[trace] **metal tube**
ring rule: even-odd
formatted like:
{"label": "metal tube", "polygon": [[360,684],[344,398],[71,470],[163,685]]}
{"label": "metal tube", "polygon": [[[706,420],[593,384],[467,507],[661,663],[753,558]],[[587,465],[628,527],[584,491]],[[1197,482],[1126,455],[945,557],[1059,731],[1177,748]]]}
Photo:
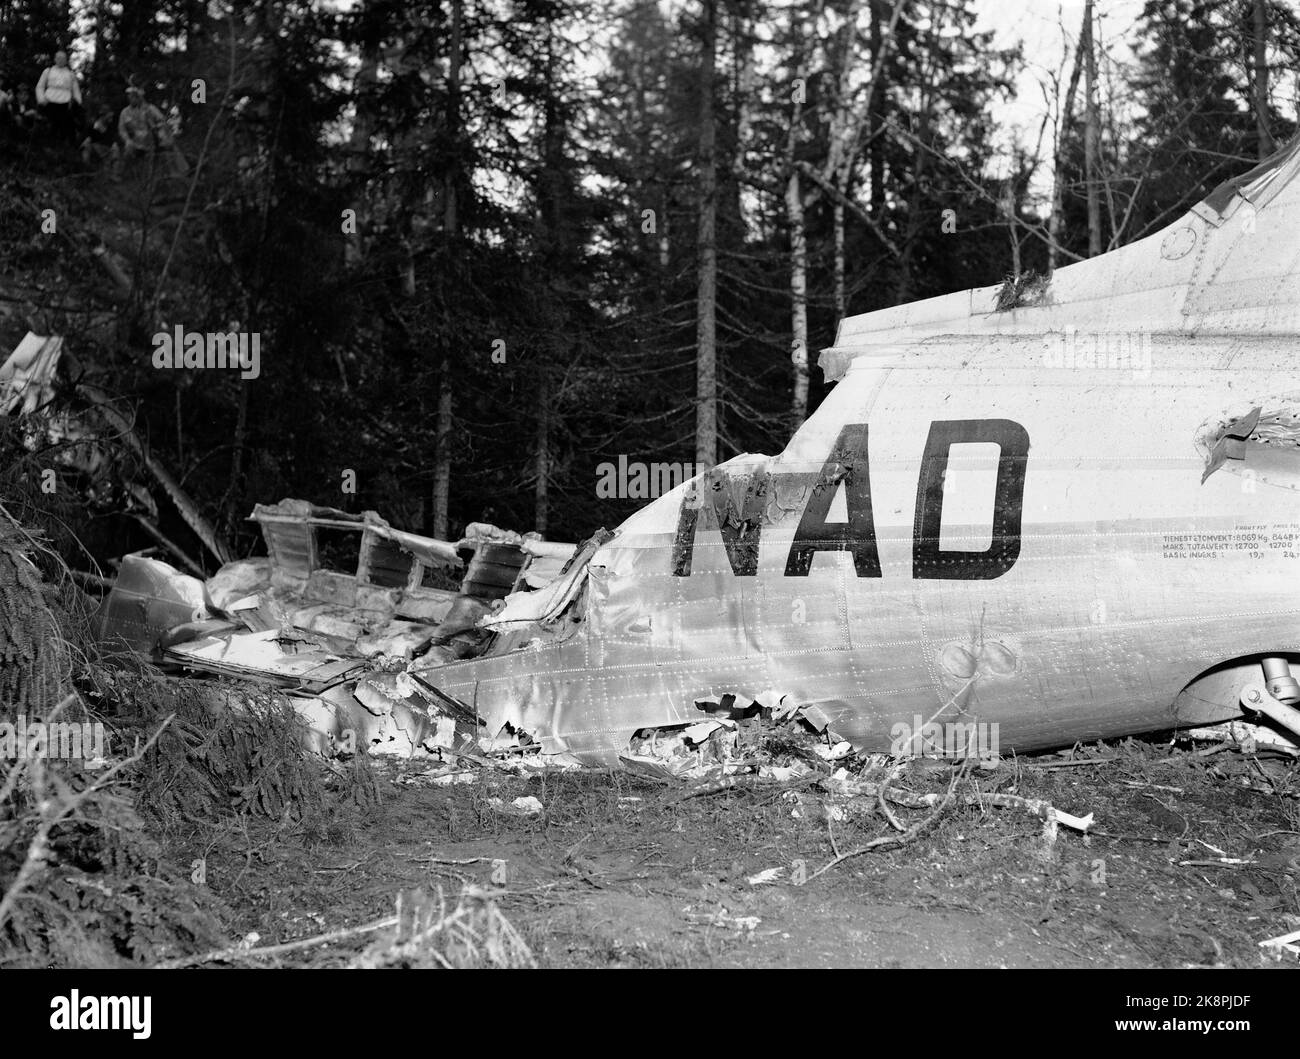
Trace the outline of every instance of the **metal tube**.
{"label": "metal tube", "polygon": [[1280,657],[1266,657],[1261,660],[1267,691],[1280,702],[1289,703],[1300,702],[1300,685],[1292,674],[1287,659]]}

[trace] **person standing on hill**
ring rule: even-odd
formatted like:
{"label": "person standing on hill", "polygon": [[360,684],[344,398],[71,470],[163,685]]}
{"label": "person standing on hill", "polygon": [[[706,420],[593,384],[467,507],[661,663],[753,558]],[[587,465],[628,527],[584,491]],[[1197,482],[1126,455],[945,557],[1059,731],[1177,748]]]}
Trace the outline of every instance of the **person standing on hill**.
{"label": "person standing on hill", "polygon": [[55,141],[75,145],[77,128],[77,113],[73,107],[80,108],[82,101],[79,81],[76,74],[68,65],[68,54],[60,49],[54,56],[54,64],[43,71],[36,86],[36,101],[49,122]]}
{"label": "person standing on hill", "polygon": [[159,108],[145,100],[143,88],[132,85],[127,88],[128,104],[120,113],[118,121],[118,135],[121,142],[123,159],[128,164],[139,158],[152,156],[157,151],[163,151],[175,175],[182,175],[189,169],[186,161],[176,148],[172,130],[167,118]]}

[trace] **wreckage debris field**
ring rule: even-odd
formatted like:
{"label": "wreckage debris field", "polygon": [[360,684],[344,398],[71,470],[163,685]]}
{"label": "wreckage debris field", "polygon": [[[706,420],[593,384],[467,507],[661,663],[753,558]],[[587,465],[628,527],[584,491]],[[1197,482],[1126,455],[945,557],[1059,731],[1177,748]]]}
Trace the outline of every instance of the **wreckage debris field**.
{"label": "wreckage debris field", "polygon": [[[899,848],[873,850],[815,874],[833,859],[893,830],[870,800],[826,792],[822,772],[795,782],[758,781],[730,786],[661,780],[627,771],[541,769],[528,775],[478,769],[454,783],[435,781],[446,767],[392,759],[374,764],[382,800],[356,815],[353,826],[315,834],[268,820],[176,843],[169,855],[180,864],[205,855],[207,885],[229,910],[230,948],[205,961],[250,966],[349,966],[393,940],[350,930],[393,917],[395,896],[483,894],[527,946],[521,961],[548,967],[1252,967],[1285,965],[1258,942],[1293,930],[1300,858],[1294,767],[1228,750],[1208,753],[1130,740],[972,771],[955,790],[1026,797],[1096,816],[1088,839],[1064,828],[1049,842],[1041,819],[1016,809],[955,803],[927,830]],[[913,760],[890,781],[900,791],[943,794],[957,770],[945,762]],[[388,964],[427,965],[416,946]],[[904,828],[926,815],[925,810],[894,808]]]}

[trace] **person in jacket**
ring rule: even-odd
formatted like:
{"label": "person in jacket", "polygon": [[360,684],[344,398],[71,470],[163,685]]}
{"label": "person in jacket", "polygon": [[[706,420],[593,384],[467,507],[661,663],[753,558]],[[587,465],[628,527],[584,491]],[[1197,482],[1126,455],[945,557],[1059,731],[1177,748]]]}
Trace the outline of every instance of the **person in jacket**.
{"label": "person in jacket", "polygon": [[60,143],[76,144],[78,118],[82,100],[79,81],[74,71],[69,67],[67,53],[61,50],[55,53],[53,65],[43,71],[36,85],[36,103],[48,121],[53,138]]}
{"label": "person in jacket", "polygon": [[118,134],[122,147],[122,158],[127,164],[138,158],[150,157],[157,151],[163,152],[174,175],[182,175],[188,168],[186,161],[176,148],[172,129],[167,118],[159,108],[147,102],[142,88],[132,85],[127,88],[128,104],[120,113],[118,121]]}

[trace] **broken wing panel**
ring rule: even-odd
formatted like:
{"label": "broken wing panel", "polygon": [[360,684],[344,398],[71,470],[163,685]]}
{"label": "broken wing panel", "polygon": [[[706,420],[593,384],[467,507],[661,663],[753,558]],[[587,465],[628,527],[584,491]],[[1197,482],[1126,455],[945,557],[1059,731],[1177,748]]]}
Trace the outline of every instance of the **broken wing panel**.
{"label": "broken wing panel", "polygon": [[263,632],[238,633],[177,645],[167,649],[166,657],[189,667],[218,674],[265,682],[317,692],[341,681],[351,674],[365,668],[360,659],[345,658],[303,642],[287,638],[274,629]]}
{"label": "broken wing panel", "polygon": [[196,578],[182,573],[163,562],[135,555],[123,557],[116,582],[100,609],[97,624],[100,639],[106,644],[121,646],[145,655],[150,655],[168,631],[179,625],[202,621],[211,617],[204,583]]}

